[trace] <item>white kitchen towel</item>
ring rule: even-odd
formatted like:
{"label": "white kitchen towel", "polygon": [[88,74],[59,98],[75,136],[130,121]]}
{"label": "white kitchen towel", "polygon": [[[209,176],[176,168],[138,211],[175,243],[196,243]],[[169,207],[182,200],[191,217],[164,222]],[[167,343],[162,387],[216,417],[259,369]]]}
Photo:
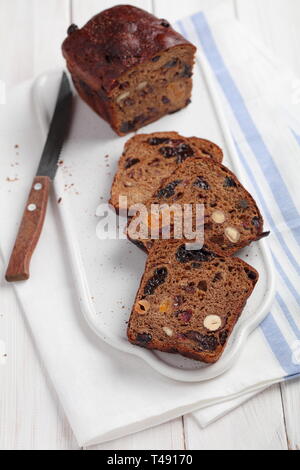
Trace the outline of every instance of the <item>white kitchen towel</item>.
{"label": "white kitchen towel", "polygon": [[[78,306],[63,244],[56,203],[50,205],[44,230],[34,258],[33,269],[42,276],[33,276],[29,282],[17,284],[15,289],[35,342],[80,445],[99,443],[153,426],[189,412],[199,410],[195,415],[201,425],[205,425],[256,392],[286,378],[300,374],[299,347],[299,296],[298,292],[300,248],[299,243],[300,218],[297,209],[300,200],[297,183],[300,125],[299,106],[290,106],[287,99],[281,102],[279,91],[284,86],[287,98],[289,82],[285,80],[286,69],[275,65],[269,54],[256,46],[235,21],[214,24],[215,18],[200,14],[181,23],[197,42],[204,43],[204,50],[220,84],[233,134],[249,179],[263,209],[273,235],[269,238],[279,275],[278,291],[274,308],[264,324],[252,334],[235,365],[222,376],[204,383],[182,383],[173,381],[158,374],[140,359],[114,350],[101,342],[86,325]],[[8,257],[35,165],[23,161],[18,168],[18,182],[14,179],[15,144],[19,143],[23,152],[37,154],[42,144],[41,139],[32,140],[30,130],[39,123],[33,117],[29,83],[11,91],[0,117],[0,136],[2,143],[0,191],[0,210],[1,218],[0,245],[5,261]],[[249,178],[253,172],[256,178]]]}

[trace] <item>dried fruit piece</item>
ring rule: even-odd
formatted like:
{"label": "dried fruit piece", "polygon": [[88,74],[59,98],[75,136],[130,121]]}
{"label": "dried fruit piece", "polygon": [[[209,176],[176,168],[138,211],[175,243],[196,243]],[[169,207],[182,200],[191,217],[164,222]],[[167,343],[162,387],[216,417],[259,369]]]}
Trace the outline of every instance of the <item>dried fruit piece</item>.
{"label": "dried fruit piece", "polygon": [[256,216],[256,218],[255,216],[252,220],[252,224],[257,228],[259,228],[262,223],[262,222],[261,218],[260,218]]}
{"label": "dried fruit piece", "polygon": [[193,156],[194,155],[194,151],[189,145],[185,143],[180,140],[176,141],[177,140],[170,140],[172,141],[168,142],[173,144],[173,146],[163,147],[160,148],[159,151],[165,158],[172,158],[177,157],[176,161],[178,162],[176,163],[181,163],[187,159],[188,158]]}
{"label": "dried fruit piece", "polygon": [[145,299],[141,299],[143,300],[138,301],[135,307],[135,311],[138,313],[142,315],[146,314],[150,308],[150,303]]}
{"label": "dried fruit piece", "polygon": [[225,231],[225,235],[232,243],[236,243],[238,242],[240,238],[240,234],[238,230],[236,228],[232,227],[226,227]]}
{"label": "dried fruit piece", "polygon": [[248,201],[245,199],[241,199],[237,204],[237,208],[240,208],[245,210],[248,209],[249,205]]}
{"label": "dried fruit piece", "polygon": [[141,346],[147,345],[152,340],[152,336],[151,335],[147,333],[145,333],[139,334],[141,333],[137,334],[136,339],[137,344],[139,344]]}
{"label": "dried fruit piece", "polygon": [[71,35],[72,34],[79,29],[77,25],[75,24],[71,24],[68,29],[67,32],[68,35]]}
{"label": "dried fruit piece", "polygon": [[167,300],[163,302],[159,307],[159,309],[160,313],[169,313],[171,310],[171,304],[170,300]]}
{"label": "dried fruit piece", "polygon": [[179,262],[184,263],[192,261],[197,261],[204,262],[209,261],[215,257],[214,253],[213,253],[209,251],[205,248],[203,248],[199,250],[188,250],[186,249],[186,245],[181,245],[177,251],[176,256],[176,258]]}
{"label": "dried fruit piece", "polygon": [[166,96],[163,96],[162,98],[162,102],[165,104],[169,104],[170,103],[170,99]]}
{"label": "dried fruit piece", "polygon": [[162,328],[166,335],[170,337],[174,336],[173,335],[173,330],[171,328],[167,327],[164,327]]}
{"label": "dried fruit piece", "polygon": [[207,290],[207,281],[203,280],[198,283],[198,288],[204,292],[208,291]]}
{"label": "dried fruit piece", "polygon": [[210,331],[216,331],[221,327],[222,323],[221,318],[217,315],[209,315],[207,316],[206,316],[203,323],[205,328],[209,330]]}
{"label": "dried fruit piece", "polygon": [[199,187],[201,189],[208,190],[210,189],[210,185],[201,177],[197,177],[197,179],[193,184],[193,186]]}
{"label": "dried fruit piece", "polygon": [[205,335],[203,335],[195,331],[190,331],[185,334],[186,338],[187,338],[196,342],[199,346],[202,351],[207,351],[214,352],[218,345],[218,342],[215,336]]}
{"label": "dried fruit piece", "polygon": [[160,137],[155,137],[148,139],[147,143],[150,145],[157,146],[165,143],[169,143],[170,142],[170,138],[166,137],[158,138]]}
{"label": "dried fruit piece", "polygon": [[194,312],[190,309],[188,310],[184,310],[176,311],[174,314],[179,320],[185,323],[187,323],[191,320],[193,313]]}
{"label": "dried fruit piece", "polygon": [[224,213],[220,210],[217,210],[213,212],[211,217],[214,222],[218,224],[221,224],[225,222],[226,218]]}
{"label": "dried fruit piece", "polygon": [[222,280],[222,274],[221,272],[217,272],[214,277],[212,282],[214,283],[218,281]]}
{"label": "dried fruit piece", "polygon": [[124,168],[127,169],[131,168],[131,167],[140,162],[141,161],[137,158],[128,158],[126,161]]}
{"label": "dried fruit piece", "polygon": [[175,195],[175,188],[183,181],[178,180],[169,184],[165,187],[161,189],[156,193],[156,197],[160,198],[158,199],[165,198],[169,198]]}
{"label": "dried fruit piece", "polygon": [[148,280],[144,289],[144,294],[145,296],[150,295],[152,295],[157,287],[164,283],[168,274],[167,268],[163,267],[161,268],[157,268],[154,272],[154,276]]}
{"label": "dried fruit piece", "polygon": [[233,178],[231,178],[227,176],[226,175],[224,182],[224,187],[237,187],[237,185]]}

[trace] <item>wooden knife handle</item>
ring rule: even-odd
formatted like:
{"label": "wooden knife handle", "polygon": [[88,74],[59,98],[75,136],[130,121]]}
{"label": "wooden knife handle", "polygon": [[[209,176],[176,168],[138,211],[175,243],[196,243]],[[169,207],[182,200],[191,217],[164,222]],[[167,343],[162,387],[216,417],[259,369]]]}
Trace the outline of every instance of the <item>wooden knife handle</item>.
{"label": "wooden knife handle", "polygon": [[20,281],[29,279],[30,274],[29,269],[32,255],[40,237],[46,212],[50,188],[51,180],[46,176],[37,176],[34,180],[28,199],[14,247],[10,259],[6,274],[6,281],[11,282]]}

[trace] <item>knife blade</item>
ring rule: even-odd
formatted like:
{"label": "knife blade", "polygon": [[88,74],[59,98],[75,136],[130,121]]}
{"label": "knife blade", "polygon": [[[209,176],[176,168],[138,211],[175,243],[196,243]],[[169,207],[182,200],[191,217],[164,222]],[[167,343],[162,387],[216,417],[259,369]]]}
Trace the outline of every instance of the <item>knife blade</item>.
{"label": "knife blade", "polygon": [[6,281],[12,282],[30,279],[30,262],[34,251],[38,242],[43,227],[49,196],[51,185],[56,173],[58,166],[58,160],[65,140],[69,131],[72,113],[72,93],[69,81],[65,72],[63,71],[56,103],[48,134],[36,175],[33,181],[22,219],[6,273]]}

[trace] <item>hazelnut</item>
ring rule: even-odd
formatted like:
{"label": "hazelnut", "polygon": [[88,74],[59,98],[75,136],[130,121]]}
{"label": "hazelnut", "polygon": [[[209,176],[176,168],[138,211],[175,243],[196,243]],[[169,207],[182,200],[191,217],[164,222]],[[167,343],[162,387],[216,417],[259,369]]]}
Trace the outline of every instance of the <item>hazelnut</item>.
{"label": "hazelnut", "polygon": [[221,318],[217,315],[209,315],[207,316],[206,316],[203,323],[205,328],[210,331],[215,331],[219,329],[221,327],[222,323]]}
{"label": "hazelnut", "polygon": [[119,103],[123,100],[127,98],[130,94],[130,92],[123,92],[125,93],[121,93],[116,99],[116,102]]}
{"label": "hazelnut", "polygon": [[171,328],[167,327],[163,327],[163,330],[167,336],[172,337],[173,335],[173,330]]}
{"label": "hazelnut", "polygon": [[232,227],[227,227],[225,230],[225,235],[232,243],[236,243],[238,242],[240,238],[240,234],[238,230],[236,228]]}
{"label": "hazelnut", "polygon": [[140,90],[144,89],[148,84],[148,82],[146,81],[144,81],[142,82],[137,85],[137,89]]}
{"label": "hazelnut", "polygon": [[218,210],[216,210],[212,213],[211,217],[214,222],[218,224],[220,224],[224,223],[226,219],[225,215],[222,211]]}
{"label": "hazelnut", "polygon": [[150,303],[146,300],[145,299],[143,300],[138,301],[135,307],[135,312],[139,313],[139,314],[143,315],[147,313],[150,307]]}

